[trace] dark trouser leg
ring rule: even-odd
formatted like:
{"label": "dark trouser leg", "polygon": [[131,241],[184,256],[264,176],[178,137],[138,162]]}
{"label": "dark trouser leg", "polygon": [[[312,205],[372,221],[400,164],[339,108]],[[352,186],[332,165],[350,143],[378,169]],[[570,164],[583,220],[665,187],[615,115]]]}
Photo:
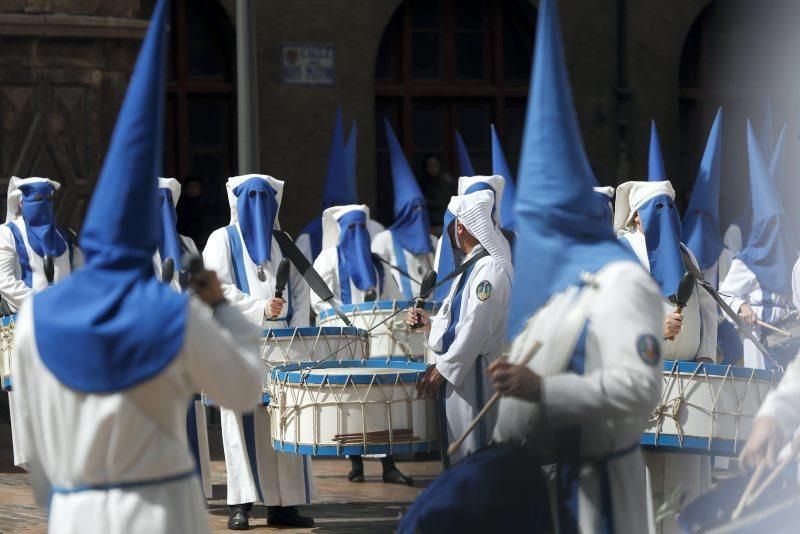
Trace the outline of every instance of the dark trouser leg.
{"label": "dark trouser leg", "polygon": [[350,455],[351,466],[351,470],[346,477],[352,482],[364,482],[364,474],[363,459],[361,455]]}

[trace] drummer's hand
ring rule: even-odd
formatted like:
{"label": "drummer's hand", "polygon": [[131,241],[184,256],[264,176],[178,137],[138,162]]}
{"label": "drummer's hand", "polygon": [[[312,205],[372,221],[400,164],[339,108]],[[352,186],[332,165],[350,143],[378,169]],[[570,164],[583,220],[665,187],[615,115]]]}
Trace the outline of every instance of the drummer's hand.
{"label": "drummer's hand", "polygon": [[406,323],[409,328],[421,323],[423,325],[418,329],[427,332],[430,330],[430,314],[425,311],[425,310],[417,308],[407,310]]}
{"label": "drummer's hand", "polygon": [[683,317],[677,308],[670,314],[666,318],[664,324],[664,339],[672,339],[679,334],[681,330]]}
{"label": "drummer's hand", "polygon": [[194,280],[193,287],[196,295],[207,304],[213,307],[218,304],[225,301],[223,291],[216,274],[214,271],[205,270],[193,276]]}
{"label": "drummer's hand", "polygon": [[752,470],[762,461],[766,461],[766,467],[771,468],[774,464],[779,451],[783,442],[783,438],[782,433],[778,424],[774,418],[766,416],[755,418],[750,435],[740,455],[740,462],[745,469]]}
{"label": "drummer's hand", "polygon": [[280,298],[272,298],[269,299],[265,308],[265,316],[270,317],[275,317],[279,316],[284,306],[285,300]]}
{"label": "drummer's hand", "polygon": [[541,378],[526,366],[512,364],[502,358],[493,362],[488,369],[489,376],[496,391],[505,396],[511,396],[532,402],[539,402],[541,397]]}
{"label": "drummer's hand", "polygon": [[435,397],[438,393],[441,386],[446,380],[445,379],[434,365],[428,368],[422,378],[417,385],[417,390],[420,395],[426,397]]}
{"label": "drummer's hand", "polygon": [[738,313],[742,319],[746,324],[751,325],[755,324],[758,318],[754,310],[745,302],[740,308]]}

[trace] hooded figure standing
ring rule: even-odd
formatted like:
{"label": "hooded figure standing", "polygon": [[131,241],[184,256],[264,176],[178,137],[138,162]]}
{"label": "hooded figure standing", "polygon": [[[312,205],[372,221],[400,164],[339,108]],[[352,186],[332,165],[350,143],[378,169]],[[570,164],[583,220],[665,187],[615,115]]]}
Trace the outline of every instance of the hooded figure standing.
{"label": "hooded figure standing", "polygon": [[[359,304],[365,302],[380,300],[397,300],[403,298],[392,276],[388,276],[382,263],[372,255],[370,237],[367,225],[369,218],[369,209],[364,205],[350,205],[327,208],[323,214],[323,250],[314,263],[314,267],[332,291],[337,304]],[[413,481],[397,469],[393,456],[382,456],[383,482],[412,485]],[[347,476],[351,482],[364,482],[364,470],[362,457],[355,455],[350,457],[352,466]],[[322,300],[315,294],[311,293],[311,304],[314,312],[318,314],[330,306]]]}
{"label": "hooded figure standing", "polygon": [[[756,321],[775,324],[789,315],[792,298],[792,269],[798,257],[798,252],[788,220],[774,183],[768,173],[766,164],[751,125],[748,122],[748,149],[753,219],[746,247],[733,259],[730,269],[720,285],[720,293],[728,305],[759,335],[761,330]],[[748,338],[743,338],[744,366],[763,370],[767,364],[764,356]]]}
{"label": "hooded figure standing", "polygon": [[388,120],[384,119],[387,141],[389,147],[394,191],[394,224],[386,230],[375,235],[372,241],[372,251],[397,269],[391,269],[391,274],[406,300],[419,294],[421,280],[433,267],[435,239],[431,234],[428,209],[421,191]]}
{"label": "hooded figure standing", "polygon": [[[189,275],[181,261],[187,255],[199,256],[199,252],[194,241],[189,237],[178,234],[176,206],[181,194],[181,184],[175,178],[159,178],[158,205],[161,215],[160,236],[157,250],[153,259],[154,270],[157,278],[180,293],[184,293],[188,288]],[[206,414],[199,392],[196,393],[187,413],[187,430],[190,449],[195,460],[200,477],[204,495],[208,499],[213,498],[213,489],[211,481],[211,469]]]}
{"label": "hooded figure standing", "polygon": [[[435,366],[431,367],[420,387],[430,395],[442,394],[444,411],[440,411],[440,418],[443,424],[442,436],[445,441],[442,448],[446,452],[448,443],[457,440],[493,394],[486,372],[487,367],[500,356],[505,344],[506,321],[514,273],[506,242],[495,225],[491,215],[495,204],[493,191],[480,190],[466,195],[453,197],[448,206],[448,212],[454,214],[454,219],[445,230],[448,238],[462,253],[465,263],[478,254],[486,254],[455,279],[438,313],[434,317],[419,309],[409,310],[407,320],[409,325],[422,324],[428,339],[428,344],[437,354]],[[476,431],[470,434],[457,455],[451,457],[445,454],[444,461],[446,467],[487,444],[492,434],[494,420],[493,411],[484,418]]]}
{"label": "hooded figure standing", "polygon": [[54,212],[54,198],[60,186],[58,182],[45,178],[25,178],[11,177],[8,189],[6,223],[0,227],[0,295],[7,307],[6,313],[16,313],[29,296],[63,279],[84,262],[81,253],[75,244],[72,231],[62,229],[56,224]]}
{"label": "hooded figure standing", "polygon": [[202,389],[224,404],[243,410],[261,390],[256,331],[226,302],[213,272],[199,273],[197,291],[206,305],[168,288],[153,277],[152,259],[158,243],[157,166],[162,152],[160,130],[163,120],[167,1],[158,2],[130,81],[79,242],[87,257],[85,266],[63,282],[25,302],[20,313],[13,352],[17,416],[27,449],[31,484],[39,503],[49,503],[49,533],[146,532],[150,533],[209,532],[206,508],[185,432],[186,409],[195,392]]}
{"label": "hooded figure standing", "polygon": [[[515,208],[518,237],[515,249],[517,278],[508,315],[508,335],[515,337],[511,362],[528,354],[535,340],[542,343],[541,349],[526,367],[500,359],[488,368],[495,388],[502,393],[493,440],[499,444],[472,454],[432,483],[403,518],[399,533],[454,531],[487,532],[646,533],[651,522],[645,497],[645,472],[638,441],[661,390],[660,339],[663,317],[657,285],[615,239],[601,205],[594,201],[592,187],[597,185],[585,154],[569,88],[555,0],[542,0],[538,7],[535,52]],[[544,483],[542,465],[548,464],[549,485]]]}
{"label": "hooded figure standing", "polygon": [[[357,139],[357,127],[354,121],[345,144],[344,139],[341,109],[337,109],[336,117],[330,150],[323,194],[323,210],[331,207],[357,204],[358,200],[357,189],[356,151]],[[296,244],[311,263],[315,260],[322,250],[322,215],[320,214],[309,222],[296,239]],[[381,224],[371,219],[366,223],[371,238],[386,229]]]}
{"label": "hooded figure standing", "polygon": [[[217,272],[227,299],[244,314],[253,325],[266,328],[306,327],[309,321],[309,288],[295,268],[291,269],[285,300],[274,297],[277,267],[284,256],[272,234],[273,229],[279,229],[278,215],[285,183],[270,176],[252,174],[229,178],[227,188],[231,212],[231,224],[212,232],[203,253],[205,264]],[[276,452],[271,444],[269,414],[265,407],[259,406],[251,412],[242,414],[221,407],[221,421],[227,472],[227,498],[230,508],[229,529],[247,529],[253,502],[263,502],[268,508],[268,524],[304,527],[313,525],[312,519],[299,515],[295,505],[309,504],[315,492],[310,457]]]}

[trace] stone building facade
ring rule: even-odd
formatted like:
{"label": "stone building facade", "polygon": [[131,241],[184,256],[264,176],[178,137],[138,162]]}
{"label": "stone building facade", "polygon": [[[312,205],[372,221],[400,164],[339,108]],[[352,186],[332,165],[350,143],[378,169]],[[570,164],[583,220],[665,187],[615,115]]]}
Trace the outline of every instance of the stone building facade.
{"label": "stone building facade", "polygon": [[[425,85],[410,81],[404,68],[391,66],[419,33],[445,59],[452,56],[458,77],[458,49],[483,54],[485,72],[495,72],[499,60],[511,68],[530,57],[537,0],[255,0],[261,162],[263,171],[288,182],[281,217],[284,227],[295,234],[318,212],[335,110],[341,105],[347,126],[354,120],[358,126],[358,184],[361,200],[376,207],[378,219],[391,220],[391,189],[385,177],[378,114],[389,113],[412,160],[420,149],[414,126],[424,113],[414,106],[417,98],[450,107],[442,145],[436,148],[453,174],[457,174],[451,132],[461,124],[460,103],[483,98],[487,122],[501,122],[510,146],[519,143],[525,84],[499,89],[490,74],[486,83]],[[770,46],[753,47],[799,18],[791,1],[773,0],[769,16],[743,18],[735,13],[747,0],[560,0],[559,5],[574,96],[589,158],[600,182],[609,185],[646,175],[650,119],[657,120],[668,172],[682,195],[691,188],[708,128],[718,105],[732,106],[726,118],[726,173],[735,184],[746,184],[746,161],[741,157],[743,118],[750,115],[760,122],[765,99],[773,98],[777,123],[797,110],[790,96],[764,82],[775,73],[761,68],[758,79],[739,73],[720,75],[738,53],[762,68]],[[153,0],[1,0],[0,11],[0,188],[11,175],[47,175],[64,183],[58,214],[61,222],[79,228],[111,131]],[[173,41],[165,172],[196,183],[194,205],[198,236],[228,219],[223,192],[224,179],[236,172],[235,107],[234,0],[173,0]],[[283,80],[282,49],[291,42],[333,46],[336,58],[331,85],[296,85]],[[499,45],[514,24],[520,49],[505,52],[511,59],[495,55]],[[471,142],[478,172],[489,172],[482,139]],[[432,30],[415,10],[434,6],[442,25]],[[732,218],[739,202],[729,191],[723,193],[724,218]],[[391,68],[400,68],[400,80],[383,80]],[[518,147],[506,146],[514,169]],[[487,13],[484,23],[470,16],[478,9]],[[424,60],[425,46],[417,51]]]}

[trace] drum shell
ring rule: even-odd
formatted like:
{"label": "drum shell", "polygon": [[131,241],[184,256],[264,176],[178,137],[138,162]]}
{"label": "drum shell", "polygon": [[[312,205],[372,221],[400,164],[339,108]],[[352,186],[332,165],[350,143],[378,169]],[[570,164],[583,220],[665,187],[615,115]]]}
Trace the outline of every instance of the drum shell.
{"label": "drum shell", "polygon": [[665,360],[663,364],[664,387],[659,405],[655,410],[641,440],[643,446],[652,452],[707,454],[736,457],[750,434],[753,420],[767,394],[776,387],[781,376],[779,372],[729,366]]}
{"label": "drum shell", "polygon": [[11,315],[0,318],[0,378],[3,391],[11,391],[12,387],[11,355],[14,339],[14,331],[16,320],[16,315]]}
{"label": "drum shell", "polygon": [[[320,373],[307,378],[305,383],[301,383],[299,369],[308,368],[314,364],[291,364],[274,368],[271,372],[270,392],[271,431],[274,449],[288,453],[327,456],[339,456],[355,454],[386,454],[438,450],[438,409],[436,399],[417,397],[416,384],[424,371],[426,365],[409,362],[371,360],[359,362],[323,362]],[[400,430],[410,430],[411,439],[394,434],[390,440],[389,430],[399,434]],[[345,434],[352,435],[346,444],[333,438]],[[326,371],[336,373],[343,369],[344,374],[326,375]],[[364,443],[365,432],[369,443]],[[381,437],[374,434],[384,432]]]}
{"label": "drum shell", "polygon": [[[355,327],[369,331],[370,345],[370,357],[387,360],[402,359],[435,363],[435,353],[428,348],[424,333],[420,330],[410,330],[405,323],[406,311],[400,311],[407,303],[400,301],[375,301],[341,306],[341,310],[352,322]],[[325,310],[317,317],[317,325],[322,326],[344,326],[342,319],[332,310]],[[438,308],[438,303],[427,302],[423,308],[432,313]],[[383,320],[388,320],[377,327]]]}

